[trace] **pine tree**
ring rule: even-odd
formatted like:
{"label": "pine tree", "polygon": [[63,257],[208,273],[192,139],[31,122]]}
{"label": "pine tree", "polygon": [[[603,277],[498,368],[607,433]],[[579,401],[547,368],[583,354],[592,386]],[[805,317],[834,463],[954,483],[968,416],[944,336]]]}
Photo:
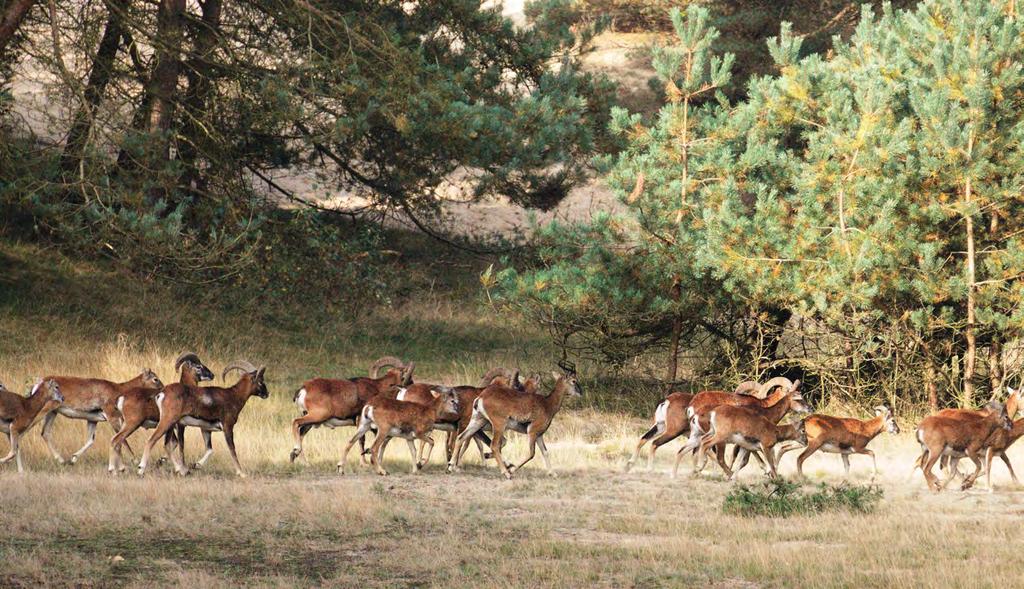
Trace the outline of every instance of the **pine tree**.
{"label": "pine tree", "polygon": [[524,274],[510,269],[504,273],[504,298],[553,329],[557,337],[571,347],[599,351],[606,358],[620,363],[653,346],[667,344],[666,381],[677,380],[677,356],[681,345],[698,345],[710,330],[726,338],[746,339],[747,326],[736,324],[738,301],[721,292],[708,272],[694,262],[703,227],[700,198],[707,154],[713,152],[707,130],[720,126],[728,105],[720,90],[729,82],[733,56],[716,54],[712,47],[719,34],[709,23],[709,11],[695,4],[685,14],[676,9],[671,15],[677,39],[673,45],[655,48],[653,61],[669,100],[650,124],[620,108],[612,111],[611,132],[627,141],[619,155],[604,162],[609,182],[629,210],[628,217],[601,215],[584,225],[552,225],[541,232],[540,267]]}
{"label": "pine tree", "polygon": [[972,402],[979,333],[989,342],[1011,339],[1020,327],[1015,301],[1021,262],[1014,221],[1021,206],[1020,114],[1022,41],[1019,20],[1003,3],[927,1],[913,12],[887,10],[880,19],[866,13],[849,45],[839,46],[831,59],[812,56],[797,62],[793,39],[782,36],[773,51],[783,74],[753,83],[749,101],[738,108],[732,119],[744,141],[729,147],[723,181],[708,190],[710,262],[724,269],[727,281],[741,282],[829,325],[829,330],[855,343],[854,356],[871,360],[881,348],[896,349],[913,337],[953,375],[962,352],[963,404]]}
{"label": "pine tree", "polygon": [[609,180],[629,202],[629,218],[619,221],[659,279],[647,288],[663,291],[670,277],[681,276],[681,308],[709,299],[742,316],[743,310],[782,309],[799,319],[790,323],[782,363],[794,365],[851,394],[900,394],[917,401],[923,378],[930,402],[938,404],[941,377],[966,405],[975,402],[979,351],[989,350],[989,388],[998,388],[1002,378],[1002,344],[1018,337],[1024,316],[1019,303],[1024,264],[1019,220],[1024,212],[1024,108],[1024,31],[1012,2],[928,0],[911,12],[886,8],[879,17],[866,8],[849,43],[837,43],[831,55],[803,54],[801,40],[784,27],[768,48],[780,74],[751,80],[744,101],[731,106],[722,100],[706,104],[691,118],[685,102],[686,85],[649,128],[637,117],[615,112],[614,129],[627,134],[628,145],[611,167]]}

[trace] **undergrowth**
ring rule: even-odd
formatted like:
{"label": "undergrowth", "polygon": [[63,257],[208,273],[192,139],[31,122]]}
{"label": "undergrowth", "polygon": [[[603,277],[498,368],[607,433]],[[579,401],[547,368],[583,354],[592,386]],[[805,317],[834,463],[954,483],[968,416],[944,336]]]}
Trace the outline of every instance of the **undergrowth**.
{"label": "undergrowth", "polygon": [[729,515],[779,517],[787,517],[799,515],[809,515],[835,511],[845,511],[855,513],[869,513],[874,511],[883,496],[883,492],[879,487],[872,485],[865,486],[844,484],[834,485],[820,484],[813,492],[803,492],[799,484],[781,479],[776,479],[752,486],[740,485],[726,495],[723,505],[723,512]]}

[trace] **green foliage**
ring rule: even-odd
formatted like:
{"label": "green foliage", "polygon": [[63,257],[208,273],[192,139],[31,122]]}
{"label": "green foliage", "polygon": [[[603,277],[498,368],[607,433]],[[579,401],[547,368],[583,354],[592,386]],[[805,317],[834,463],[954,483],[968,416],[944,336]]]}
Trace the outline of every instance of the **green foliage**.
{"label": "green foliage", "polygon": [[[687,196],[700,181],[698,165],[713,145],[701,137],[701,130],[722,119],[728,104],[719,92],[729,79],[733,56],[715,54],[712,48],[718,32],[709,25],[710,13],[700,6],[691,6],[685,16],[678,9],[672,13],[677,39],[675,44],[654,49],[654,62],[669,99],[650,126],[645,126],[640,116],[613,108],[610,129],[625,145],[618,154],[598,162],[608,173],[607,180],[630,212],[625,216],[599,215],[589,223],[574,225],[553,224],[540,232],[537,264],[520,271],[509,269],[502,273],[503,300],[550,328],[565,348],[594,354],[619,365],[654,346],[665,345],[674,324],[678,325],[680,344],[687,348],[705,345],[711,332],[748,343],[760,325],[757,316],[740,311],[742,303],[715,290],[716,278],[694,258],[704,228],[697,209]],[[710,370],[722,370],[724,354],[712,354],[717,358]],[[717,93],[717,99],[698,108],[697,102]]]}
{"label": "green foliage", "polygon": [[814,515],[829,512],[842,511],[861,514],[873,512],[883,497],[883,491],[878,486],[839,485],[835,486],[822,483],[809,493],[802,492],[799,484],[779,478],[752,486],[740,485],[729,492],[724,499],[722,509],[724,514],[748,517],[788,517],[804,515]]}
{"label": "green foliage", "polygon": [[[130,268],[189,282],[206,282],[266,271],[268,246],[261,231],[268,225],[292,222],[275,214],[282,203],[309,204],[272,181],[283,168],[312,170],[323,187],[367,199],[376,210],[399,210],[429,226],[441,195],[453,185],[470,198],[501,194],[526,207],[550,209],[586,174],[593,154],[608,147],[606,128],[613,90],[606,79],[579,71],[579,56],[601,24],[587,19],[570,0],[542,0],[529,5],[533,26],[517,27],[496,9],[468,0],[417,3],[262,0],[187,3],[182,14],[157,17],[156,4],[117,0],[81,12],[61,6],[53,12],[65,35],[60,59],[50,47],[49,29],[26,28],[24,51],[69,101],[69,114],[48,111],[36,113],[63,135],[78,130],[79,144],[39,143],[31,128],[8,118],[18,143],[0,148],[0,210],[32,221],[11,229],[22,235],[51,237],[80,252],[116,257]],[[334,250],[335,240],[297,244],[305,256],[325,258],[332,266],[373,261],[353,256],[368,245],[359,238]],[[100,63],[99,40],[119,22],[133,35],[131,43],[122,35],[109,62]],[[264,277],[268,283],[287,279],[288,260],[274,256],[284,267]],[[139,60],[135,46],[160,47],[151,60]],[[295,226],[278,236],[309,229],[300,215]],[[364,271],[354,268],[340,272],[345,283]],[[0,110],[6,105],[4,83],[0,83]],[[159,61],[174,61],[167,76]],[[160,93],[161,83],[169,84],[170,97]],[[362,227],[351,234],[363,236],[373,231]]]}
{"label": "green foliage", "polygon": [[[939,361],[949,371],[964,343],[959,333],[968,327],[966,310],[968,290],[976,288],[981,338],[1013,338],[1019,329],[1020,275],[1024,262],[1016,239],[1024,171],[1020,141],[1024,126],[1017,96],[1024,88],[1020,69],[1004,67],[1024,57],[1020,19],[1008,16],[1000,3],[927,1],[914,12],[887,10],[879,18],[866,11],[850,43],[836,47],[834,57],[809,56],[796,63],[782,61],[782,75],[752,82],[749,100],[733,110],[722,132],[729,135],[709,173],[723,179],[705,187],[703,216],[707,226],[707,260],[730,289],[743,289],[753,301],[772,301],[821,322],[849,346],[846,351],[881,368],[887,362],[920,362],[918,343],[941,351]],[[969,217],[977,226],[978,278],[969,278],[965,223]],[[791,46],[784,30],[777,46]]]}
{"label": "green foliage", "polygon": [[[545,233],[545,268],[524,276],[508,273],[512,296],[536,316],[585,315],[574,303],[588,301],[594,339],[628,337],[636,316],[679,317],[686,333],[704,334],[726,346],[750,375],[779,366],[799,369],[860,400],[867,394],[921,401],[921,381],[931,364],[951,390],[959,390],[958,374],[968,375],[969,333],[976,333],[981,353],[991,349],[996,367],[1003,361],[994,342],[1016,339],[1022,325],[1024,254],[1019,237],[1024,209],[1024,109],[1024,73],[1015,65],[1024,61],[1024,25],[1002,2],[929,0],[912,12],[887,8],[879,17],[866,7],[849,42],[836,44],[831,55],[803,55],[805,42],[784,25],[769,47],[780,74],[751,80],[745,100],[732,104],[717,91],[728,79],[729,57],[714,55],[716,33],[702,8],[672,15],[678,43],[655,51],[655,62],[669,101],[650,124],[622,110],[613,111],[611,129],[627,142],[620,154],[602,161],[609,182],[627,209],[627,215],[579,227],[550,227]],[[577,295],[568,303],[529,291],[539,281]],[[647,323],[646,343],[668,336],[668,321]],[[680,285],[680,301],[666,302],[671,285]],[[998,373],[992,373],[989,386],[998,387]],[[591,280],[585,271],[600,273],[600,281]]]}
{"label": "green foliage", "polygon": [[[530,11],[538,20],[535,27],[518,29],[495,9],[483,9],[474,0],[410,4],[369,2],[346,5],[315,3],[320,17],[310,25],[308,15],[286,3],[269,3],[268,12],[291,42],[291,50],[305,58],[283,64],[282,74],[300,117],[299,129],[310,144],[303,157],[320,161],[327,152],[338,182],[365,186],[373,197],[392,205],[422,209],[434,206],[433,192],[461,167],[477,171],[465,180],[476,196],[501,193],[517,203],[546,209],[556,205],[585,170],[586,163],[600,144],[612,89],[599,79],[579,73],[572,51],[579,38],[588,39],[594,32],[581,24],[581,36],[569,30],[582,18],[565,0],[546,0],[532,4]],[[352,52],[353,43],[364,50]]]}
{"label": "green foliage", "polygon": [[253,251],[253,258],[245,270],[234,275],[222,291],[236,298],[239,307],[256,315],[275,316],[303,302],[321,305],[324,310],[351,316],[362,314],[375,305],[390,306],[394,301],[391,293],[398,275],[390,260],[396,252],[389,252],[383,247],[385,235],[378,226],[343,220],[328,213],[306,210],[278,212],[266,221],[260,231],[260,241]]}
{"label": "green foliage", "polygon": [[[860,0],[853,2],[841,0],[745,0],[740,2],[729,0],[582,0],[589,14],[607,17],[613,30],[628,32],[673,32],[674,25],[669,15],[671,9],[699,5],[707,8],[712,16],[712,24],[721,34],[715,42],[716,52],[736,54],[737,63],[733,72],[735,83],[726,89],[726,94],[733,97],[744,96],[749,79],[778,72],[777,60],[773,60],[768,41],[777,34],[781,26],[791,27],[801,41],[803,55],[826,52],[832,48],[834,41],[849,38],[858,22],[861,6],[881,7],[885,2],[877,0]],[[898,7],[912,7],[917,3],[911,0],[896,0],[892,5]]]}

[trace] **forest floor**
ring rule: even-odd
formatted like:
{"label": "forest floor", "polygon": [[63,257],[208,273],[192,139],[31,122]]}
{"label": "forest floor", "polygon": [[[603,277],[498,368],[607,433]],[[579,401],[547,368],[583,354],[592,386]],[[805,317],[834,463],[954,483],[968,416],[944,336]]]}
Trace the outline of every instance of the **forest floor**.
{"label": "forest floor", "polygon": [[[518,365],[529,371],[549,369],[554,355],[543,334],[500,317],[473,288],[447,289],[463,274],[473,279],[480,267],[446,263],[447,281],[392,310],[331,319],[304,309],[293,316],[244,317],[223,307],[197,306],[164,287],[128,277],[102,265],[73,262],[39,247],[0,241],[0,382],[21,391],[38,375],[60,373],[127,379],[148,365],[170,383],[173,358],[184,349],[195,349],[217,373],[236,357],[267,365],[271,397],[249,401],[237,431],[239,457],[250,478],[235,479],[221,436],[214,435],[215,455],[204,469],[181,479],[158,467],[144,477],[105,474],[110,429],[102,425],[96,443],[75,466],[57,466],[34,428],[22,448],[28,473],[18,476],[12,463],[0,467],[0,586],[364,586],[532,586],[893,587],[1024,586],[1024,568],[1018,563],[1024,496],[998,464],[994,492],[927,492],[920,474],[909,474],[917,452],[911,420],[897,416],[904,433],[875,440],[881,474],[876,482],[885,495],[872,513],[832,512],[783,518],[724,515],[724,497],[736,488],[711,464],[701,477],[690,476],[688,459],[676,480],[667,476],[678,442],[661,449],[654,473],[641,467],[626,475],[622,468],[660,395],[655,390],[622,391],[610,380],[583,373],[584,398],[569,401],[547,435],[556,477],[548,477],[539,458],[507,482],[471,448],[464,473],[445,474],[440,444],[425,472],[411,476],[405,444],[392,444],[385,463],[392,475],[381,478],[350,456],[350,475],[337,475],[334,466],[351,429],[314,429],[304,443],[310,464],[289,464],[290,421],[298,415],[291,396],[302,380],[314,375],[359,375],[379,355],[396,354],[416,360],[422,379],[451,383],[473,382],[492,364]],[[810,484],[842,482],[841,462],[835,455],[812,457],[806,464]],[[67,456],[85,441],[85,425],[60,418],[56,440]],[[852,484],[870,484],[870,459],[854,456]],[[761,482],[760,470],[747,468],[739,484]],[[199,457],[198,436],[190,431],[188,456]],[[794,453],[780,467],[785,477],[794,475]],[[523,456],[522,439],[516,436],[507,454]],[[1015,462],[1024,458],[1023,446],[1008,452]],[[137,450],[147,435],[139,432],[130,441]]]}

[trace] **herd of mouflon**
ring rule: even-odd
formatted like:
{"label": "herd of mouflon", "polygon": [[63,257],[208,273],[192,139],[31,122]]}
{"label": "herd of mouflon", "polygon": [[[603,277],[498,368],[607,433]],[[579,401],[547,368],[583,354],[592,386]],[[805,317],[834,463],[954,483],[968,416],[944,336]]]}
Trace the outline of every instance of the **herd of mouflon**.
{"label": "herd of mouflon", "polygon": [[[484,460],[492,458],[507,479],[533,458],[538,448],[548,473],[553,475],[544,436],[566,398],[582,395],[574,364],[562,361],[546,387],[540,374],[525,376],[502,367],[489,371],[476,386],[447,386],[413,381],[415,365],[387,355],[372,364],[368,376],[342,379],[314,378],[303,383],[292,398],[302,414],[293,421],[291,462],[303,455],[303,436],[315,427],[356,427],[336,467],[343,474],[351,447],[358,442],[361,458],[384,476],[383,454],[392,437],[407,440],[414,474],[428,464],[434,445],[433,430],[446,431],[447,471],[457,472],[471,440]],[[133,453],[127,438],[140,427],[150,431],[136,469],[144,475],[153,446],[163,438],[165,455],[179,475],[188,474],[184,453],[185,428],[199,429],[205,441],[205,454],[190,468],[201,468],[212,454],[212,432],[223,432],[237,475],[245,477],[236,453],[233,430],[249,397],[268,398],[263,368],[239,360],[224,368],[221,379],[236,371],[239,379],[231,386],[203,385],[216,377],[195,353],[185,352],[174,361],[179,382],[165,384],[149,368],[123,384],[96,378],[49,376],[37,380],[26,396],[19,395],[0,385],[0,430],[9,435],[10,451],[0,463],[16,460],[18,472],[23,472],[19,440],[37,421],[42,421],[42,437],[58,463],[75,463],[94,442],[98,423],[107,421],[116,432],[111,441],[108,469],[113,475],[125,470],[123,449]],[[685,434],[686,443],[678,450],[671,474],[675,477],[684,454],[692,454],[694,473],[700,473],[712,455],[730,480],[753,457],[770,477],[776,477],[779,460],[788,451],[801,450],[795,465],[801,478],[805,460],[817,451],[840,454],[848,476],[850,454],[871,455],[874,477],[878,472],[870,442],[882,432],[899,433],[900,429],[888,406],[875,407],[873,418],[863,419],[814,414],[800,392],[800,382],[778,376],[764,383],[746,381],[732,391],[672,392],[656,407],[653,426],[641,436],[625,468],[628,472],[649,442],[648,470],[659,447]],[[966,491],[984,471],[990,492],[992,461],[998,456],[1018,483],[1006,451],[1024,432],[1024,418],[1014,421],[1021,391],[1010,389],[1005,402],[992,400],[980,410],[946,409],[923,418],[915,433],[922,451],[913,467],[922,469],[928,487],[938,492],[959,476]],[[88,434],[84,445],[67,459],[53,443],[53,425],[58,416],[86,421]],[[527,455],[516,464],[501,454],[508,430],[527,435]],[[960,458],[970,458],[976,469],[963,476],[956,467]],[[932,472],[937,461],[947,473],[942,481]],[[782,423],[788,413],[801,414],[800,418]],[[368,449],[365,436],[372,431],[374,436]]]}

